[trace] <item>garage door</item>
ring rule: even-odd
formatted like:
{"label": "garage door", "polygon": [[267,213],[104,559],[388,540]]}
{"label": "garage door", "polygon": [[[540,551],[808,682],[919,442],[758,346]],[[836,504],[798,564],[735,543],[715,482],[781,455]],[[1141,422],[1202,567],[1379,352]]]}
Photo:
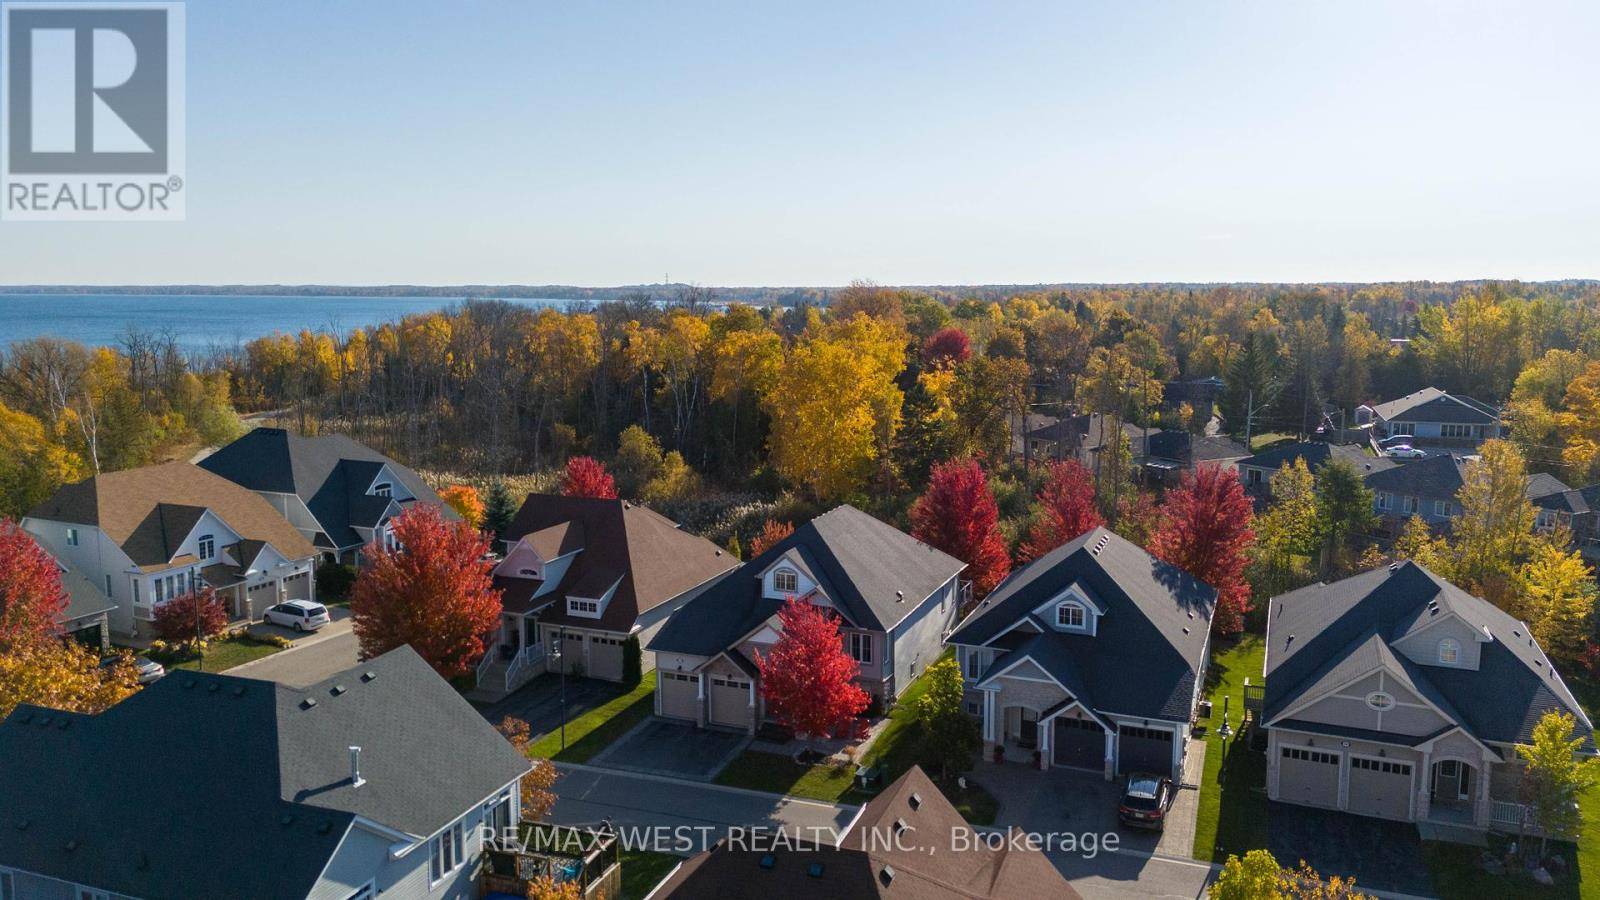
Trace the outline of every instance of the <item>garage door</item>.
{"label": "garage door", "polygon": [[270,582],[250,587],[247,592],[248,601],[250,606],[250,613],[255,619],[260,619],[264,611],[277,603],[276,587],[274,583]]}
{"label": "garage door", "polygon": [[662,672],[658,681],[658,689],[661,700],[661,716],[697,721],[698,697],[697,677],[674,672]]}
{"label": "garage door", "polygon": [[1173,768],[1172,732],[1163,730],[1124,725],[1119,727],[1118,746],[1119,775],[1138,771],[1169,775]]}
{"label": "garage door", "polygon": [[591,634],[588,639],[588,677],[612,681],[622,680],[623,639]]}
{"label": "garage door", "polygon": [[1064,716],[1055,719],[1054,744],[1054,763],[1059,765],[1103,771],[1105,748],[1105,731],[1099,724],[1089,719],[1072,719]]}
{"label": "garage door", "polygon": [[302,599],[307,600],[311,599],[311,576],[309,571],[283,579],[283,585],[287,599]]}
{"label": "garage door", "polygon": [[717,677],[711,677],[709,690],[711,703],[710,723],[743,728],[749,728],[752,714],[749,702],[751,684],[747,681]]}
{"label": "garage door", "polygon": [[1337,807],[1339,776],[1339,758],[1337,754],[1298,747],[1281,747],[1279,765],[1279,800],[1328,807]]}
{"label": "garage door", "polygon": [[1347,805],[1348,811],[1364,815],[1403,820],[1410,819],[1410,798],[1412,791],[1412,765],[1408,763],[1359,757],[1351,757],[1350,764]]}

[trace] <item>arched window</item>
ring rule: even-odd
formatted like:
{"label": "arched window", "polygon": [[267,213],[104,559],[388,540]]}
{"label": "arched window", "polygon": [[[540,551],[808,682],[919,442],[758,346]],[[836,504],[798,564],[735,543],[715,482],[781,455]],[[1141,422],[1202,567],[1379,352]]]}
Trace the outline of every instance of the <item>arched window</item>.
{"label": "arched window", "polygon": [[1438,662],[1446,664],[1455,664],[1459,662],[1460,644],[1456,639],[1446,638],[1440,641],[1438,645]]}
{"label": "arched window", "polygon": [[780,568],[773,573],[773,590],[784,593],[795,593],[798,589],[798,577],[795,571],[785,568]]}
{"label": "arched window", "polygon": [[1079,629],[1084,628],[1086,621],[1086,615],[1085,608],[1077,602],[1068,601],[1058,605],[1056,611],[1057,623],[1059,627]]}

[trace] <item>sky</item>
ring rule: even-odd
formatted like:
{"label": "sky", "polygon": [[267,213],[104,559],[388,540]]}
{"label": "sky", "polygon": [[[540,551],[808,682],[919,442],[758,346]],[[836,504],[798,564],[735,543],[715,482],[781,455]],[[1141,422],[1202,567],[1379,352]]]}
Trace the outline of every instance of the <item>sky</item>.
{"label": "sky", "polygon": [[191,0],[187,6],[187,220],[181,223],[0,223],[0,283],[640,284],[666,280],[713,285],[837,285],[859,277],[890,284],[1200,281],[1286,281],[1600,277],[1600,4],[1524,2],[1156,3],[630,3]]}

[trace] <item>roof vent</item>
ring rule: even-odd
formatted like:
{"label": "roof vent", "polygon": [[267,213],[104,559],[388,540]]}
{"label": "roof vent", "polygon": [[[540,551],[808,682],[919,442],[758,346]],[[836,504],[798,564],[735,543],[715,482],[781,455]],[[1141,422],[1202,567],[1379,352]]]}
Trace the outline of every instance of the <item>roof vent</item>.
{"label": "roof vent", "polygon": [[377,676],[375,672],[368,670],[362,674],[361,679],[364,682],[372,682]]}
{"label": "roof vent", "polygon": [[66,842],[64,849],[69,852],[75,851],[79,846],[79,842],[75,839],[71,839]]}
{"label": "roof vent", "polygon": [[1397,570],[1399,566],[1399,562],[1392,562],[1389,567],[1389,571],[1393,572]]}
{"label": "roof vent", "polygon": [[914,811],[919,810],[922,800],[919,793],[913,792],[910,796],[908,802],[910,808]]}
{"label": "roof vent", "polygon": [[807,866],[806,874],[812,878],[821,878],[824,872],[824,863],[814,861]]}
{"label": "roof vent", "polygon": [[366,783],[360,773],[360,761],[361,747],[357,746],[349,746],[350,776],[353,788],[357,788]]}
{"label": "roof vent", "polygon": [[759,863],[760,868],[767,870],[775,869],[776,859],[775,853],[766,853],[760,858]]}
{"label": "roof vent", "polygon": [[209,683],[207,687],[208,692],[215,693],[220,689],[220,685],[214,681]]}
{"label": "roof vent", "polygon": [[903,590],[896,590],[896,596],[897,602],[904,602],[904,594]]}
{"label": "roof vent", "polygon": [[307,697],[300,704],[302,709],[309,709],[317,705],[317,702],[315,698]]}
{"label": "roof vent", "polygon": [[280,825],[287,827],[288,825],[292,824],[294,817],[288,814],[284,814],[280,819]]}
{"label": "roof vent", "polygon": [[1182,629],[1182,633],[1186,635],[1189,634],[1190,630],[1186,625]]}
{"label": "roof vent", "polygon": [[341,684],[336,684],[330,689],[330,693],[334,696],[339,696],[347,691],[347,687]]}
{"label": "roof vent", "polygon": [[182,683],[182,687],[186,689],[190,689],[194,687],[196,683],[193,679],[187,679]]}
{"label": "roof vent", "polygon": [[886,864],[880,872],[879,878],[882,885],[888,888],[895,876],[895,872],[892,866]]}
{"label": "roof vent", "polygon": [[236,685],[233,689],[232,693],[235,697],[239,697],[243,696],[244,692],[244,687],[241,685]]}

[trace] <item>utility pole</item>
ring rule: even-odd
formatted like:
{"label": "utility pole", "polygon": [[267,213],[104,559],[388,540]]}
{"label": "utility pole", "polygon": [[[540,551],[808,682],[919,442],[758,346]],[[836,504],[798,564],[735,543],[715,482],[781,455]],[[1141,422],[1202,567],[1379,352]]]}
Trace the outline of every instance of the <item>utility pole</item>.
{"label": "utility pole", "polygon": [[1251,442],[1251,438],[1253,415],[1253,389],[1247,390],[1247,412],[1245,436],[1245,448],[1247,452],[1253,453],[1253,447]]}

